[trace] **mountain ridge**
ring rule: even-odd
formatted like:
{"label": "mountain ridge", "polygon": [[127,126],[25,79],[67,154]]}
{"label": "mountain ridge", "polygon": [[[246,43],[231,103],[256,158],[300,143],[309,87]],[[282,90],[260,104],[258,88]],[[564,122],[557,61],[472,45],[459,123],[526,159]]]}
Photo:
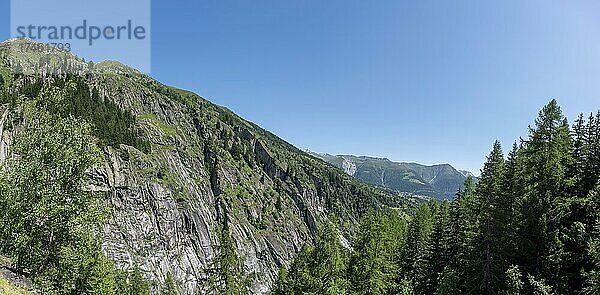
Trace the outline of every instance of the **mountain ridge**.
{"label": "mountain ridge", "polygon": [[413,162],[396,162],[384,157],[344,155],[333,155],[325,153],[320,153],[308,151],[312,155],[322,159],[363,182],[400,192],[414,194],[439,199],[453,199],[456,192],[461,189],[467,177],[470,176],[477,179],[471,172],[463,170],[464,172],[459,171],[449,164],[445,164],[425,165]]}

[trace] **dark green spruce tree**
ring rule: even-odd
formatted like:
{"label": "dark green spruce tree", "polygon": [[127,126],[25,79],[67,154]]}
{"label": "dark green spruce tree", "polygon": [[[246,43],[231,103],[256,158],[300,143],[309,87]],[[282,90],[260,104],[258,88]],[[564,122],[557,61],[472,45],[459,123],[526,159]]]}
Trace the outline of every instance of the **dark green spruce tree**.
{"label": "dark green spruce tree", "polygon": [[493,148],[484,165],[476,191],[476,195],[480,200],[481,205],[480,210],[480,222],[478,230],[477,243],[476,251],[479,256],[478,260],[479,264],[477,268],[481,283],[479,287],[479,293],[496,294],[504,281],[504,274],[508,266],[507,262],[509,249],[504,248],[508,242],[507,233],[511,230],[507,227],[510,220],[509,203],[504,192],[505,163],[500,142],[496,141],[493,146]]}
{"label": "dark green spruce tree", "polygon": [[563,266],[563,244],[560,230],[561,220],[567,213],[564,206],[564,201],[568,198],[571,182],[568,178],[567,170],[572,164],[572,144],[569,132],[569,126],[556,101],[553,100],[540,111],[534,127],[530,127],[528,140],[524,142],[522,182],[524,189],[523,195],[520,200],[518,233],[519,237],[518,245],[519,258],[523,271],[535,277],[541,276],[546,278],[546,283],[556,291],[562,294],[567,294],[570,289],[565,285],[564,274],[560,271]]}

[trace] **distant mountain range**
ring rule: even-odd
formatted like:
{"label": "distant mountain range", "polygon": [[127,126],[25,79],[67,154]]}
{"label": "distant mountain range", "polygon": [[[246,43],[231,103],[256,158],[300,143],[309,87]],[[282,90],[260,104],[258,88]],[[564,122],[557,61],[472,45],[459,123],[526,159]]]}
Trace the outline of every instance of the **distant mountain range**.
{"label": "distant mountain range", "polygon": [[429,166],[416,163],[394,162],[388,159],[364,156],[344,155],[334,155],[311,152],[309,150],[309,154],[324,160],[357,179],[370,184],[400,192],[409,193],[439,199],[453,199],[457,191],[463,187],[465,181],[468,176],[473,176],[475,181],[478,179],[472,173],[464,170],[458,170],[448,164],[433,165]]}

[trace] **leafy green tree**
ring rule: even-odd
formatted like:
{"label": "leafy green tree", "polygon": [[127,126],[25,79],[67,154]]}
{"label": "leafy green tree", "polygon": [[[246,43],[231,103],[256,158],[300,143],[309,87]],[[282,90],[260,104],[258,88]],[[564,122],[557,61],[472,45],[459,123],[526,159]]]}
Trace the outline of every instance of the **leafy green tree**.
{"label": "leafy green tree", "polygon": [[145,295],[150,294],[150,286],[148,282],[146,281],[142,275],[139,265],[136,264],[133,271],[130,276],[128,286],[129,284],[129,294],[132,295]]}
{"label": "leafy green tree", "polygon": [[30,103],[25,103],[22,107],[26,121],[25,129],[18,136],[14,144],[13,151],[18,157],[10,162],[0,176],[0,201],[3,205],[0,212],[3,221],[0,225],[0,249],[7,255],[12,257],[17,270],[30,276],[50,294],[88,294],[92,292],[100,294],[112,294],[115,288],[112,267],[100,251],[100,241],[96,238],[97,230],[104,220],[104,213],[98,206],[98,196],[82,190],[85,177],[84,172],[99,160],[99,151],[95,145],[90,126],[86,122],[69,117],[64,118],[36,108]]}
{"label": "leafy green tree", "polygon": [[[294,294],[295,291],[294,286],[294,278],[290,278],[288,272],[285,267],[281,267],[279,270],[277,279],[274,284],[271,290],[271,294]],[[294,259],[294,263],[299,260],[299,253]]]}
{"label": "leafy green tree", "polygon": [[150,285],[148,281],[144,279],[144,278],[139,267],[136,263],[132,271],[126,271],[120,270],[114,272],[116,292],[113,294],[134,295],[146,295],[150,294]]}
{"label": "leafy green tree", "polygon": [[299,253],[297,254],[289,268],[289,272],[284,269],[280,270],[278,279],[275,283],[273,288],[272,293],[277,295],[294,294],[316,294],[320,288],[318,279],[313,276],[312,268],[314,263],[312,260],[314,249],[311,245],[304,245]]}

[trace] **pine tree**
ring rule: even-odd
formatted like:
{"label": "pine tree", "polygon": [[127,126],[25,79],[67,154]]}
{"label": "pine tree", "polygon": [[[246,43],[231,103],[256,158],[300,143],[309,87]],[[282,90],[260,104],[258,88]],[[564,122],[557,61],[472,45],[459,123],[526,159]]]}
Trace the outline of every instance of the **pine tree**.
{"label": "pine tree", "polygon": [[503,250],[502,250],[507,264],[512,264],[516,263],[518,257],[515,253],[515,250],[519,248],[517,246],[518,234],[518,225],[517,220],[519,204],[523,203],[521,199],[524,194],[524,188],[522,184],[524,183],[523,168],[523,162],[522,151],[515,141],[505,163],[505,171],[503,189],[503,195],[505,208],[505,212],[508,216],[504,219],[506,231],[503,235],[504,239],[502,244]]}
{"label": "pine tree", "polygon": [[574,124],[572,132],[573,144],[573,162],[569,172],[575,178],[574,194],[579,196],[583,196],[587,194],[586,185],[586,179],[584,179],[584,172],[588,163],[588,158],[589,154],[588,151],[589,147],[588,128],[586,128],[585,121],[582,114],[580,114]]}
{"label": "pine tree", "polygon": [[143,278],[139,265],[136,264],[133,271],[130,276],[129,283],[129,294],[132,295],[146,295],[150,294],[150,286],[148,282]]}
{"label": "pine tree", "polygon": [[583,170],[580,177],[583,195],[592,190],[598,183],[600,176],[600,110],[596,115],[590,114],[585,130],[584,140],[583,143],[584,147],[580,153],[582,154],[581,158],[582,164],[581,170]]}
{"label": "pine tree", "polygon": [[410,222],[407,229],[406,244],[403,253],[404,259],[402,269],[414,287],[414,291],[418,294],[423,294],[432,288],[433,284],[438,283],[430,281],[433,265],[430,259],[434,256],[431,252],[431,241],[433,233],[433,217],[436,213],[438,208],[436,202],[429,202],[420,206]]}
{"label": "pine tree", "polygon": [[[588,248],[588,255],[592,258],[595,265],[594,269],[586,273],[585,274],[586,281],[586,285],[584,289],[584,294],[600,294],[600,239],[596,234],[596,237],[590,241]],[[596,231],[600,230],[600,229],[596,229]]]}
{"label": "pine tree", "polygon": [[339,233],[335,227],[331,224],[327,224],[320,230],[315,242],[314,246],[308,245],[304,245],[300,252],[294,259],[288,271],[284,269],[280,270],[278,279],[275,283],[271,294],[279,294],[283,295],[294,294],[347,294],[349,288],[346,274],[347,272],[348,255],[347,250],[343,248],[339,240]]}
{"label": "pine tree", "polygon": [[465,182],[464,190],[459,193],[455,202],[453,222],[453,235],[455,235],[454,246],[454,256],[453,273],[458,278],[457,287],[460,293],[471,293],[479,289],[480,284],[479,275],[479,271],[477,268],[479,256],[477,253],[477,245],[478,230],[480,222],[481,200],[475,195],[475,187],[473,179],[470,175]]}
{"label": "pine tree", "polygon": [[561,277],[561,263],[562,243],[560,239],[560,223],[565,214],[562,204],[568,195],[570,181],[567,178],[567,170],[572,164],[572,144],[569,132],[569,127],[556,101],[552,100],[549,104],[544,107],[535,122],[535,127],[530,129],[528,141],[524,142],[525,146],[523,151],[524,163],[524,182],[525,190],[521,200],[519,219],[519,249],[522,266],[529,274],[542,275],[548,279],[548,283],[564,292],[568,292]]}
{"label": "pine tree", "polygon": [[168,272],[164,283],[162,287],[161,288],[160,294],[163,295],[176,295],[178,294],[176,285],[170,272]]}
{"label": "pine tree", "polygon": [[426,261],[428,261],[431,265],[431,271],[427,279],[428,284],[427,293],[433,294],[437,288],[446,268],[450,263],[452,258],[451,247],[452,238],[451,227],[451,212],[450,203],[445,199],[439,206],[433,219],[433,231],[431,240],[429,244],[430,249],[427,253]]}
{"label": "pine tree", "polygon": [[237,254],[235,248],[235,240],[232,238],[228,223],[225,221],[218,231],[219,235],[219,239],[218,254],[213,262],[213,273],[209,279],[209,283],[211,284],[212,291],[216,292],[220,294],[235,295],[247,294],[250,282],[245,273],[243,261]]}
{"label": "pine tree", "polygon": [[505,283],[506,289],[505,291],[501,292],[501,294],[506,295],[518,295],[522,294],[522,291],[524,283],[522,281],[522,275],[517,265],[511,265],[506,272],[506,279]]}
{"label": "pine tree", "polygon": [[506,234],[509,230],[507,226],[510,220],[509,203],[503,190],[505,182],[504,179],[505,174],[504,159],[500,143],[496,141],[490,154],[483,168],[480,180],[477,186],[476,193],[481,202],[480,223],[476,240],[478,247],[476,247],[477,255],[481,255],[478,259],[479,264],[478,268],[482,283],[480,292],[488,294],[495,294],[502,283],[503,279],[504,270],[508,267],[505,246],[508,241]]}
{"label": "pine tree", "polygon": [[588,260],[592,261],[592,266],[583,271],[583,274],[586,281],[583,291],[584,294],[600,294],[600,213],[598,213],[598,208],[600,208],[600,184],[590,194],[591,200],[595,209],[596,222],[594,227],[590,232],[590,239],[589,239],[586,251]]}

